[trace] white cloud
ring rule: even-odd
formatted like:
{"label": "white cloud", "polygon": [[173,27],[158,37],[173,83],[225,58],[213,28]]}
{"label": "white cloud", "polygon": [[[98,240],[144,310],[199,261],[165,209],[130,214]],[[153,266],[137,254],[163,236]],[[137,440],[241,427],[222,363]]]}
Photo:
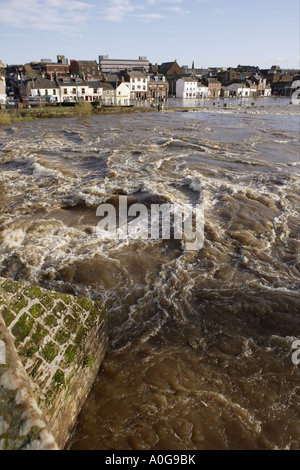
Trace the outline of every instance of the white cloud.
{"label": "white cloud", "polygon": [[188,14],[189,12],[177,6],[179,4],[183,2],[183,0],[145,0],[142,2],[137,2],[134,0],[109,0],[105,8],[102,10],[100,18],[112,22],[123,22],[130,17],[138,18],[147,22],[167,18],[166,11],[172,11],[177,14]]}
{"label": "white cloud", "polygon": [[150,5],[158,4],[169,3],[175,4],[182,3],[183,0],[147,0],[147,3]]}
{"label": "white cloud", "polygon": [[182,15],[187,15],[191,13],[191,11],[189,10],[184,10],[183,8],[174,6],[172,7],[166,7],[165,9],[172,12]]}
{"label": "white cloud", "polygon": [[110,0],[109,4],[103,11],[103,19],[114,22],[122,22],[128,14],[133,12],[137,8],[129,1],[131,0]]}
{"label": "white cloud", "polygon": [[165,16],[160,14],[154,13],[146,13],[142,14],[135,14],[134,16],[147,22],[158,19],[163,19],[167,17]]}
{"label": "white cloud", "polygon": [[59,31],[63,33],[73,33],[77,32],[79,28],[83,26],[89,17],[89,12],[92,5],[83,1],[71,0],[65,0],[62,2],[58,0],[11,0],[8,2],[5,0],[0,0],[0,23],[4,23],[14,27],[39,30],[54,31]]}
{"label": "white cloud", "polygon": [[224,15],[228,10],[227,8],[215,8],[213,11],[213,13],[220,15]]}

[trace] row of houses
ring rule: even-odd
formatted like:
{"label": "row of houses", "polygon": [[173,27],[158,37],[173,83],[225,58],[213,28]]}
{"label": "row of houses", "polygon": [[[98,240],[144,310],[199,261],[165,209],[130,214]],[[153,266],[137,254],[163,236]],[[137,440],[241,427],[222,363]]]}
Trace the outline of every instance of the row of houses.
{"label": "row of houses", "polygon": [[81,99],[90,102],[100,102],[106,105],[111,105],[128,106],[138,101],[148,100],[161,102],[166,100],[168,95],[168,84],[163,77],[149,75],[147,76],[140,72],[127,72],[124,76],[120,77],[116,76],[105,77],[104,81],[92,79],[88,80],[78,77],[60,77],[53,80],[43,77],[34,78],[24,82],[23,81],[21,94],[22,100],[43,98],[52,103],[75,102]]}
{"label": "row of houses", "polygon": [[192,77],[184,77],[176,80],[176,97],[185,99],[194,98],[218,98],[223,97],[228,98],[233,97],[248,98],[258,96],[271,96],[272,91],[270,86],[265,85],[262,91],[260,90],[258,84],[250,80],[245,83],[233,83],[230,85],[224,87],[216,78],[210,78],[200,81],[196,77],[190,76]]}
{"label": "row of houses", "polygon": [[4,67],[0,61],[0,104],[5,100],[5,96],[12,99],[25,102],[29,100],[42,100],[53,103],[75,102],[81,99],[92,102],[101,102],[107,105],[119,105],[126,106],[134,104],[140,101],[163,102],[170,96],[184,99],[197,98],[243,97],[268,96],[272,94],[286,94],[291,91],[293,81],[297,78],[295,71],[290,73],[284,72],[275,66],[269,70],[261,71],[258,67],[246,66],[239,66],[235,68],[222,68],[196,69],[193,63],[191,68],[184,66],[180,67],[176,61],[164,63],[160,65],[150,63],[146,57],[141,56],[136,60],[111,59],[107,56],[99,56],[99,62],[94,60],[68,60],[62,55],[58,55],[56,63],[48,59],[17,66],[13,65]]}

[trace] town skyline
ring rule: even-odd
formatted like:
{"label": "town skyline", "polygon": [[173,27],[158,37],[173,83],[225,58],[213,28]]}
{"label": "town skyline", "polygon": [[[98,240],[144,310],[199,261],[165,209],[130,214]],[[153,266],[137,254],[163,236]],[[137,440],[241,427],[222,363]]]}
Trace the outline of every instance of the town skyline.
{"label": "town skyline", "polygon": [[240,64],[249,64],[268,69],[273,65],[280,65],[282,69],[299,69],[299,0],[286,0],[285,5],[270,0],[246,2],[234,0],[225,1],[216,0],[109,0],[100,2],[95,0],[67,0],[63,3],[56,0],[14,0],[10,2],[0,0],[1,12],[0,21],[1,29],[0,36],[3,46],[0,59],[6,64],[17,64],[39,61],[43,58],[55,58],[58,53],[64,54],[68,59],[97,60],[99,55],[108,55],[112,58],[137,58],[141,55],[146,55],[151,63],[160,63],[177,60],[177,64],[190,66],[194,62],[196,68],[219,67],[235,67]]}

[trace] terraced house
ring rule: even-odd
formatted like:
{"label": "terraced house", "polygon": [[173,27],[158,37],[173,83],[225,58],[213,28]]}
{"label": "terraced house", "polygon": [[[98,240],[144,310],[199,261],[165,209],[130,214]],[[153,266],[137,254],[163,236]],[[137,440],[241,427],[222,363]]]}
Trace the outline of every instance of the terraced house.
{"label": "terraced house", "polygon": [[129,82],[129,85],[131,93],[131,99],[136,100],[147,100],[148,83],[146,75],[144,73],[137,71],[127,71],[126,69],[125,76],[125,80]]}
{"label": "terraced house", "polygon": [[75,77],[62,77],[57,80],[58,86],[59,84],[60,96],[61,102],[75,102],[81,99],[88,100],[88,95],[89,97],[88,91],[89,87],[87,83],[81,78]]}
{"label": "terraced house", "polygon": [[60,90],[58,85],[56,81],[52,80],[42,77],[38,77],[38,78],[27,81],[25,88],[25,93],[28,98],[39,99],[46,101],[59,102],[61,101],[60,96]]}

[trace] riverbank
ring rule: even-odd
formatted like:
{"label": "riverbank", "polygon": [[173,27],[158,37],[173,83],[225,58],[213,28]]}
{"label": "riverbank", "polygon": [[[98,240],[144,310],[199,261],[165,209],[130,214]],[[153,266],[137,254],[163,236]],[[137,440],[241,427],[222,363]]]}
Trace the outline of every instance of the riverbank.
{"label": "riverbank", "polygon": [[[56,107],[48,107],[24,109],[9,109],[0,111],[0,125],[6,125],[13,122],[17,122],[64,117],[76,117],[81,115],[80,112],[76,106],[60,106]],[[140,112],[153,112],[156,108],[146,107],[125,107],[118,106],[114,107],[92,107],[90,115],[113,114],[133,113]]]}

